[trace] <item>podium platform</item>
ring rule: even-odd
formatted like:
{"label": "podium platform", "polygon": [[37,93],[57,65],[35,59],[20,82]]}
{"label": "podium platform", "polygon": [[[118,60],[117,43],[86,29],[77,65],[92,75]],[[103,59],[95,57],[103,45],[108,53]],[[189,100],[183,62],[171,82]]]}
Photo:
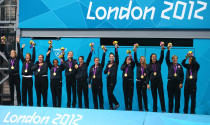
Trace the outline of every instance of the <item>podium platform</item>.
{"label": "podium platform", "polygon": [[63,108],[41,107],[32,107],[12,106],[0,106],[0,125],[20,125],[24,124],[51,125],[210,125],[210,116],[206,115],[195,115],[185,114],[165,113],[142,112],[134,111],[130,111],[108,110],[97,110],[91,109]]}

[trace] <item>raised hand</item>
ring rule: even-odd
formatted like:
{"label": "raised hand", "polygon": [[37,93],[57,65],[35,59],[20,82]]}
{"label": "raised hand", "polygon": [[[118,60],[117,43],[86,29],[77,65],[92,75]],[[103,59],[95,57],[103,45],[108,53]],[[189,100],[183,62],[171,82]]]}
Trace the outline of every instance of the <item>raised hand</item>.
{"label": "raised hand", "polygon": [[49,55],[51,51],[50,49],[47,53],[47,55]]}
{"label": "raised hand", "polygon": [[22,48],[26,47],[25,46],[25,44],[22,44]]}
{"label": "raised hand", "polygon": [[18,37],[16,37],[16,42],[19,43],[20,43],[20,38]]}

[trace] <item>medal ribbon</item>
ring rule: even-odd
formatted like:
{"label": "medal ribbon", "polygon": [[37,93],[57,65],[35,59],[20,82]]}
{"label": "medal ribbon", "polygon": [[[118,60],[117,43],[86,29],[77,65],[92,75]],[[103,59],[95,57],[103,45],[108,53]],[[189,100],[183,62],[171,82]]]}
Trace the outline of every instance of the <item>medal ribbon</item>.
{"label": "medal ribbon", "polygon": [[192,69],[190,67],[190,76],[192,76]]}
{"label": "medal ribbon", "polygon": [[40,70],[42,66],[39,66],[39,68]]}
{"label": "medal ribbon", "polygon": [[54,73],[56,72],[57,68],[58,67],[54,67],[53,69]]}
{"label": "medal ribbon", "polygon": [[69,61],[69,68],[73,67],[72,66],[72,62]]}
{"label": "medal ribbon", "polygon": [[156,64],[152,64],[152,68],[155,73],[156,71]]}
{"label": "medal ribbon", "polygon": [[93,70],[94,76],[96,73],[96,71],[97,67],[94,67]]}
{"label": "medal ribbon", "polygon": [[11,65],[14,66],[15,59],[11,59]]}
{"label": "medal ribbon", "polygon": [[176,73],[177,69],[177,65],[175,65],[173,66],[174,70],[174,73]]}
{"label": "medal ribbon", "polygon": [[145,74],[144,73],[144,68],[145,67],[141,66],[141,75]]}
{"label": "medal ribbon", "polygon": [[28,67],[28,63],[26,63],[26,66],[25,68],[27,71]]}
{"label": "medal ribbon", "polygon": [[130,65],[128,65],[125,70],[125,74],[127,74],[129,66]]}

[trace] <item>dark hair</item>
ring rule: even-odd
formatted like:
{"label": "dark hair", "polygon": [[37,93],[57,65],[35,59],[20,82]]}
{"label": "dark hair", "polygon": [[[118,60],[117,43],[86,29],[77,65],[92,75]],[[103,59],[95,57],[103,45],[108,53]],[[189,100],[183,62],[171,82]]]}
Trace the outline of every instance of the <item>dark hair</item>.
{"label": "dark hair", "polygon": [[154,53],[152,53],[150,57],[150,64],[152,64],[152,57],[154,54],[157,58],[157,55]]}
{"label": "dark hair", "polygon": [[56,61],[58,62],[57,58],[56,60],[55,58],[53,61],[53,64],[55,60]]}
{"label": "dark hair", "polygon": [[84,56],[79,56],[78,60],[80,58],[82,58],[84,61]]}
{"label": "dark hair", "polygon": [[94,61],[97,59],[101,60],[97,57],[96,58],[95,56]]}
{"label": "dark hair", "polygon": [[129,56],[126,56],[126,57],[123,64],[125,64],[127,59]]}
{"label": "dark hair", "polygon": [[112,55],[114,56],[114,53],[112,51],[109,55],[109,56]]}
{"label": "dark hair", "polygon": [[41,55],[44,60],[44,55],[40,54],[40,57]]}

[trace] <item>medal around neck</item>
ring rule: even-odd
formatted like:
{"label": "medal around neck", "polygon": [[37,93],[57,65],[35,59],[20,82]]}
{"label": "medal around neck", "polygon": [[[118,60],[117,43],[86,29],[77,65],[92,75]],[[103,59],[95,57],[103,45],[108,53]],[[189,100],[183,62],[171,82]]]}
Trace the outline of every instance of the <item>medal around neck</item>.
{"label": "medal around neck", "polygon": [[14,66],[11,66],[11,69],[14,69]]}
{"label": "medal around neck", "polygon": [[40,72],[40,68],[39,67],[38,72]]}
{"label": "medal around neck", "polygon": [[126,77],[129,75],[126,73],[123,75]]}
{"label": "medal around neck", "polygon": [[93,79],[97,78],[96,77],[96,75],[93,75]]}
{"label": "medal around neck", "polygon": [[174,73],[174,77],[177,77],[177,73]]}
{"label": "medal around neck", "polygon": [[189,78],[192,79],[193,79],[193,76],[191,74]]}
{"label": "medal around neck", "polygon": [[56,76],[56,73],[54,71],[53,76]]}
{"label": "medal around neck", "polygon": [[141,79],[145,78],[144,77],[144,75],[141,75]]}
{"label": "medal around neck", "polygon": [[157,72],[154,72],[153,75],[156,76],[157,74]]}
{"label": "medal around neck", "polygon": [[26,74],[28,72],[26,68],[25,71]]}
{"label": "medal around neck", "polygon": [[72,68],[69,68],[69,72],[73,71],[72,70]]}

